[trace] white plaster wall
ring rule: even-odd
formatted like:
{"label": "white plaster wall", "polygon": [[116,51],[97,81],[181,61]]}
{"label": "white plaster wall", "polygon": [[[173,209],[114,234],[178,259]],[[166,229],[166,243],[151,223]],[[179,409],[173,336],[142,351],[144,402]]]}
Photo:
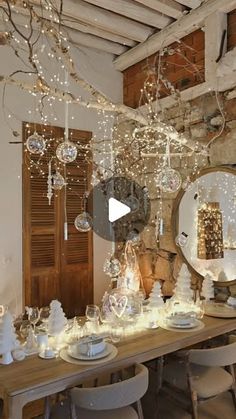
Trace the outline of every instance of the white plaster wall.
{"label": "white plaster wall", "polygon": [[[0,193],[0,304],[9,305],[13,313],[19,313],[22,309],[22,183],[21,172],[22,156],[21,145],[10,145],[8,141],[21,140],[21,136],[16,139],[12,136],[12,132],[8,126],[8,122],[21,134],[21,127],[22,121],[41,122],[35,113],[29,114],[29,110],[34,108],[34,99],[26,93],[12,87],[7,87],[6,103],[11,110],[6,112],[17,116],[17,119],[13,118],[5,120],[1,105],[0,118]],[[122,75],[113,69],[111,55],[83,48],[71,52],[81,75],[106,94],[110,96],[112,100],[117,102],[122,100]],[[100,301],[108,282],[103,272],[103,262],[111,248],[111,243],[107,242],[94,234],[94,294],[95,302]],[[70,112],[74,117],[70,122],[70,127],[75,129],[88,130],[98,134],[98,117],[96,112],[79,107],[71,107]],[[11,50],[6,47],[0,47],[0,74],[7,74],[21,67]],[[57,121],[51,121],[52,125],[64,126],[64,104],[56,102],[53,111],[58,117]],[[0,84],[0,97],[2,97],[3,88]],[[84,97],[84,92],[81,90],[80,94]]]}

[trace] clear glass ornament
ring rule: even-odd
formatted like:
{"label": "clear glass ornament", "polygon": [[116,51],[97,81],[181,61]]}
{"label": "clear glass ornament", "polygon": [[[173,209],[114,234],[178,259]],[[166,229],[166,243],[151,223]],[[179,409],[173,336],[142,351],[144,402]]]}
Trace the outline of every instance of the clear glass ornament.
{"label": "clear glass ornament", "polygon": [[52,188],[55,190],[61,190],[65,184],[65,180],[63,176],[57,171],[56,172],[53,176],[52,174]]}
{"label": "clear glass ornament", "polygon": [[104,264],[103,269],[104,273],[111,277],[112,278],[116,277],[120,274],[121,270],[121,265],[119,260],[113,257],[109,258],[111,259],[106,259]]}
{"label": "clear glass ornament", "polygon": [[161,188],[163,192],[176,192],[180,188],[182,181],[181,177],[178,171],[175,170],[169,167],[165,167],[167,168],[163,168],[161,172],[159,173],[156,181],[157,185]]}
{"label": "clear glass ornament", "polygon": [[43,154],[46,147],[46,143],[43,137],[40,135],[35,131],[32,135],[29,136],[26,142],[26,146],[28,151],[33,154]]}
{"label": "clear glass ornament", "polygon": [[86,211],[83,212],[77,216],[74,222],[74,224],[77,230],[81,232],[87,232],[91,230],[92,228],[93,223],[92,218]]}
{"label": "clear glass ornament", "polygon": [[69,141],[65,141],[58,145],[58,146],[56,150],[56,155],[59,160],[63,163],[70,163],[74,161],[76,159],[77,155],[77,146],[73,143]]}

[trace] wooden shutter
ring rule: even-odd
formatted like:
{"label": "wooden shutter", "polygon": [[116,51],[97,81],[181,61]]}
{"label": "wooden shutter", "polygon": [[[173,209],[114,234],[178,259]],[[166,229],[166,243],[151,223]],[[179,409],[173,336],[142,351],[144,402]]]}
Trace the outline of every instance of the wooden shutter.
{"label": "wooden shutter", "polygon": [[[29,161],[29,154],[24,152],[23,177],[23,256],[24,276],[25,304],[41,306],[48,305],[52,299],[56,298],[61,301],[67,314],[71,316],[82,313],[86,305],[93,300],[93,276],[92,233],[79,233],[74,226],[74,220],[81,210],[81,199],[84,192],[90,185],[91,164],[85,161],[84,156],[78,157],[77,161],[65,166],[61,165],[60,170],[62,175],[67,171],[66,205],[69,227],[69,241],[64,241],[64,216],[65,192],[64,188],[53,196],[51,204],[49,207],[47,196],[47,186],[48,164],[51,157],[55,155],[56,141],[51,141],[50,146],[44,156],[40,158],[40,170],[45,173],[43,177],[33,166],[28,171]],[[63,138],[64,130],[60,128],[46,128],[39,125],[32,125],[23,123],[23,136],[24,142],[34,130],[49,139],[54,137],[58,140]],[[72,135],[72,140],[80,140],[88,142],[91,137],[91,132],[73,130]],[[38,158],[33,157],[33,161],[37,164]],[[86,182],[84,178],[84,172],[86,176]]]}

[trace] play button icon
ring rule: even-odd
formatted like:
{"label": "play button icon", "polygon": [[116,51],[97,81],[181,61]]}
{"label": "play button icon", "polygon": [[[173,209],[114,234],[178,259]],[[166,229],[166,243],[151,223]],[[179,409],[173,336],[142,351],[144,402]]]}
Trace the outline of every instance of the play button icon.
{"label": "play button icon", "polygon": [[108,205],[108,217],[110,222],[112,222],[116,221],[131,212],[131,208],[119,201],[114,198],[109,198]]}
{"label": "play button icon", "polygon": [[93,219],[93,231],[98,235],[106,240],[119,242],[123,242],[129,239],[133,232],[141,233],[144,227],[148,224],[150,213],[150,201],[149,201],[147,188],[141,186],[137,183],[125,177],[114,176],[98,183],[91,191],[88,198],[88,211]]}

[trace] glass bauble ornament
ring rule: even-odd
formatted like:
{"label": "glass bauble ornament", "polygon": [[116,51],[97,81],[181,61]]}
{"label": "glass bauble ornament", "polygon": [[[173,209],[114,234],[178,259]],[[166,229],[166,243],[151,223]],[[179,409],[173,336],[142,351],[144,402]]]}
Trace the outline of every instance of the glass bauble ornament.
{"label": "glass bauble ornament", "polygon": [[46,143],[43,137],[40,135],[35,131],[32,135],[29,136],[26,142],[26,146],[29,152],[33,154],[43,154],[46,147]]}
{"label": "glass bauble ornament", "polygon": [[76,159],[77,155],[77,146],[73,143],[69,141],[65,141],[58,145],[58,146],[56,150],[56,155],[59,160],[63,163],[70,163],[74,161]]}
{"label": "glass bauble ornament", "polygon": [[116,321],[121,322],[121,321],[126,322],[135,321],[138,315],[140,315],[142,310],[142,305],[140,300],[139,293],[133,291],[124,287],[122,288],[117,288],[113,289],[104,296],[102,310],[102,317],[105,321],[112,322]]}
{"label": "glass bauble ornament", "polygon": [[182,181],[181,177],[178,171],[175,170],[169,167],[167,167],[162,169],[160,173],[158,175],[156,183],[161,188],[163,192],[176,192],[180,188]]}
{"label": "glass bauble ornament", "polygon": [[119,260],[114,257],[109,258],[111,259],[106,259],[104,265],[103,269],[105,274],[106,274],[112,278],[116,277],[120,274],[121,270],[121,265]]}
{"label": "glass bauble ornament", "polygon": [[93,222],[91,217],[86,211],[83,212],[77,216],[74,222],[74,224],[77,230],[81,232],[87,232],[91,230],[92,228]]}
{"label": "glass bauble ornament", "polygon": [[57,171],[53,176],[52,174],[52,188],[55,190],[61,190],[65,184],[65,180],[63,176]]}

